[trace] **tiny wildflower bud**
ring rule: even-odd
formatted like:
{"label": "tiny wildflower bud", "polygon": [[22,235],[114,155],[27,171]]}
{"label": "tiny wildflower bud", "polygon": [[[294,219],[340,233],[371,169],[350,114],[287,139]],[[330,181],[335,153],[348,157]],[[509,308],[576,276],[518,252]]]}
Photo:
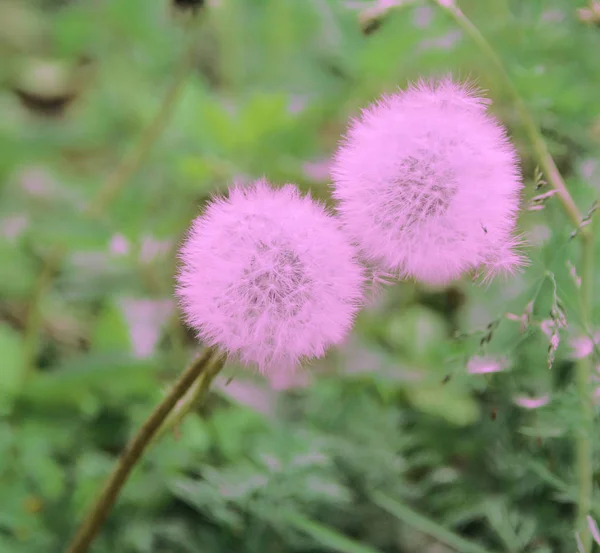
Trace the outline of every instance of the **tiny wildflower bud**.
{"label": "tiny wildflower bud", "polygon": [[333,193],[347,233],[360,247],[365,257],[401,277],[410,277],[434,285],[448,284],[467,271],[482,269],[488,279],[498,272],[511,273],[525,262],[516,249],[521,240],[513,234],[522,186],[516,151],[507,137],[505,129],[485,110],[490,101],[482,97],[470,86],[446,79],[430,84],[422,81],[406,90],[383,98],[363,111],[362,116],[352,122],[335,156],[332,166]]}
{"label": "tiny wildflower bud", "polygon": [[274,190],[262,179],[248,187],[234,186],[226,198],[217,198],[208,205],[205,213],[194,221],[180,252],[182,264],[178,277],[177,293],[188,323],[197,330],[199,338],[209,345],[218,345],[245,364],[253,364],[265,373],[294,368],[303,358],[320,357],[328,347],[340,343],[345,337],[362,302],[364,271],[356,259],[355,251],[339,227],[338,221],[328,213],[323,206],[308,196],[301,196],[293,184]]}

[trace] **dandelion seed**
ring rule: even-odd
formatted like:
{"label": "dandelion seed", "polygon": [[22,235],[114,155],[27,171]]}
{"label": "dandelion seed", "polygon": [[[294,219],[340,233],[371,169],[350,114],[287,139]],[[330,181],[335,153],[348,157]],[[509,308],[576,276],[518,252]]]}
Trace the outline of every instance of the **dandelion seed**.
{"label": "dandelion seed", "polygon": [[400,277],[413,278],[434,285],[447,284],[469,271],[481,268],[488,279],[498,273],[512,273],[526,262],[517,250],[522,240],[513,234],[522,186],[516,151],[508,139],[505,130],[486,110],[490,101],[480,96],[472,86],[445,79],[432,85],[422,81],[406,90],[383,98],[363,111],[362,116],[352,122],[335,156],[332,166],[333,194],[347,233],[360,248],[365,257]]}
{"label": "dandelion seed", "polygon": [[261,179],[248,187],[234,186],[227,197],[213,200],[204,214],[194,221],[180,252],[182,264],[178,277],[177,293],[188,323],[197,330],[199,338],[210,345],[218,345],[246,365],[255,365],[263,372],[292,370],[303,358],[322,357],[329,346],[338,344],[344,339],[363,300],[364,271],[356,260],[356,253],[339,227],[338,221],[328,213],[323,206],[309,197],[302,197],[292,184],[277,190]]}

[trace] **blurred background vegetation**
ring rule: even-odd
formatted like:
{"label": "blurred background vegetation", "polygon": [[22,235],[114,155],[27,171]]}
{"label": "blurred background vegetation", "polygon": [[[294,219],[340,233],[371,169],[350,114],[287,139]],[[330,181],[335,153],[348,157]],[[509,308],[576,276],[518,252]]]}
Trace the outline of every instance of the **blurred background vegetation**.
{"label": "blurred background vegetation", "polygon": [[[328,160],[349,117],[377,96],[417,78],[448,74],[476,79],[494,101],[491,109],[508,127],[521,155],[526,186],[519,226],[528,239],[531,264],[521,275],[484,287],[468,280],[435,291],[404,282],[388,287],[363,311],[347,344],[293,379],[264,379],[230,364],[205,403],[150,451],[137,468],[92,550],[96,553],[318,553],[573,552],[576,490],[572,441],[581,426],[572,360],[585,351],[577,286],[579,249],[557,199],[549,198],[543,210],[527,210],[541,178],[514,106],[488,61],[445,13],[426,2],[390,10],[378,19],[376,3],[329,0],[42,0],[0,0],[0,553],[61,553],[126,443],[200,345],[181,323],[172,295],[177,246],[186,228],[211,194],[224,191],[233,180],[265,177],[276,183],[293,182],[328,202]],[[589,212],[600,188],[600,28],[583,0],[465,0],[459,4],[495,47],[539,125],[582,213]],[[548,356],[552,309],[568,319],[551,371]],[[594,516],[600,516],[600,494],[594,493]],[[600,300],[591,307],[597,322]]]}

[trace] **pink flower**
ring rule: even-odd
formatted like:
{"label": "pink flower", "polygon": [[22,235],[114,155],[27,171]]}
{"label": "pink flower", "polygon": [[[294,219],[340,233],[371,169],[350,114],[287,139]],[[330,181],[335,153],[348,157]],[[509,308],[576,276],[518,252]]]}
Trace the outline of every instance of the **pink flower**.
{"label": "pink flower", "polygon": [[270,375],[269,382],[273,390],[283,391],[292,389],[305,388],[309,386],[311,382],[311,374],[305,371],[296,371],[292,372],[284,371],[275,371]]}
{"label": "pink flower", "polygon": [[467,364],[467,371],[471,374],[483,374],[499,372],[508,367],[508,361],[504,358],[496,358],[488,356],[476,356],[471,358]]}
{"label": "pink flower", "polygon": [[589,356],[593,352],[595,344],[597,347],[600,343],[600,331],[598,331],[593,334],[593,339],[586,335],[573,337],[570,341],[570,345],[572,349],[571,358],[574,359],[582,359]]}
{"label": "pink flower", "polygon": [[217,198],[209,204],[205,213],[194,221],[180,252],[181,263],[177,292],[188,323],[198,331],[198,337],[208,344],[220,346],[245,364],[254,364],[263,372],[292,369],[304,358],[323,356],[327,347],[341,343],[349,331],[362,300],[364,272],[356,259],[356,253],[339,227],[338,221],[328,213],[323,206],[309,197],[302,197],[292,184],[274,190],[262,179],[248,187],[234,186],[227,199]]}
{"label": "pink flower", "polygon": [[146,358],[154,354],[163,327],[174,309],[173,301],[169,299],[153,300],[145,299],[123,298],[121,302],[122,309],[126,320],[129,326],[134,357],[139,358]]}
{"label": "pink flower", "polygon": [[347,233],[360,247],[365,257],[401,277],[411,277],[434,285],[447,284],[471,269],[482,268],[488,279],[497,273],[511,273],[525,262],[516,249],[520,242],[514,231],[522,184],[516,153],[503,128],[486,110],[490,101],[481,97],[472,86],[445,79],[435,83],[420,82],[406,90],[384,97],[364,110],[361,116],[352,122],[336,154],[332,165],[333,193]]}
{"label": "pink flower", "polygon": [[0,220],[0,235],[8,240],[8,241],[13,242],[26,230],[29,225],[28,217],[22,214],[12,215]]}
{"label": "pink flower", "polygon": [[514,399],[515,403],[519,406],[528,409],[536,409],[541,407],[549,403],[550,399],[549,395],[544,395],[536,398],[532,397],[519,396]]}
{"label": "pink flower", "polygon": [[127,239],[122,235],[117,233],[111,239],[109,245],[109,249],[110,253],[116,256],[120,256],[128,254],[129,250],[129,243]]}
{"label": "pink flower", "polygon": [[142,238],[139,257],[142,263],[150,263],[158,258],[166,255],[170,250],[173,244],[170,240],[158,240],[149,235],[146,235]]}

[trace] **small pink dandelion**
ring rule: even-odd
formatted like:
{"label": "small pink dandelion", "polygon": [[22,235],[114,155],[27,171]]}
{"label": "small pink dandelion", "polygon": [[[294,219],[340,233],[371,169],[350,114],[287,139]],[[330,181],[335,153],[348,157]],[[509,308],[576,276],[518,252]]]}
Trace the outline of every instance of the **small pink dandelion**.
{"label": "small pink dandelion", "polygon": [[228,198],[216,198],[208,206],[205,213],[193,222],[180,252],[181,265],[177,291],[187,322],[197,330],[199,338],[209,345],[218,345],[245,364],[257,365],[261,372],[292,370],[303,358],[322,357],[328,347],[342,342],[351,328],[354,317],[362,303],[364,271],[356,259],[356,253],[339,227],[338,221],[328,213],[323,206],[308,196],[302,197],[294,185],[274,189],[263,179],[248,187],[236,186],[230,190]]}
{"label": "small pink dandelion", "polygon": [[434,285],[443,285],[457,279],[465,272],[481,268],[488,279],[498,273],[512,273],[526,262],[516,249],[522,241],[514,232],[522,185],[517,154],[504,129],[486,110],[490,101],[484,98],[469,84],[457,84],[448,78],[435,83],[420,82],[406,90],[384,97],[364,110],[361,116],[352,122],[335,156],[332,166],[333,194],[346,231],[368,259],[401,277],[410,277]]}

